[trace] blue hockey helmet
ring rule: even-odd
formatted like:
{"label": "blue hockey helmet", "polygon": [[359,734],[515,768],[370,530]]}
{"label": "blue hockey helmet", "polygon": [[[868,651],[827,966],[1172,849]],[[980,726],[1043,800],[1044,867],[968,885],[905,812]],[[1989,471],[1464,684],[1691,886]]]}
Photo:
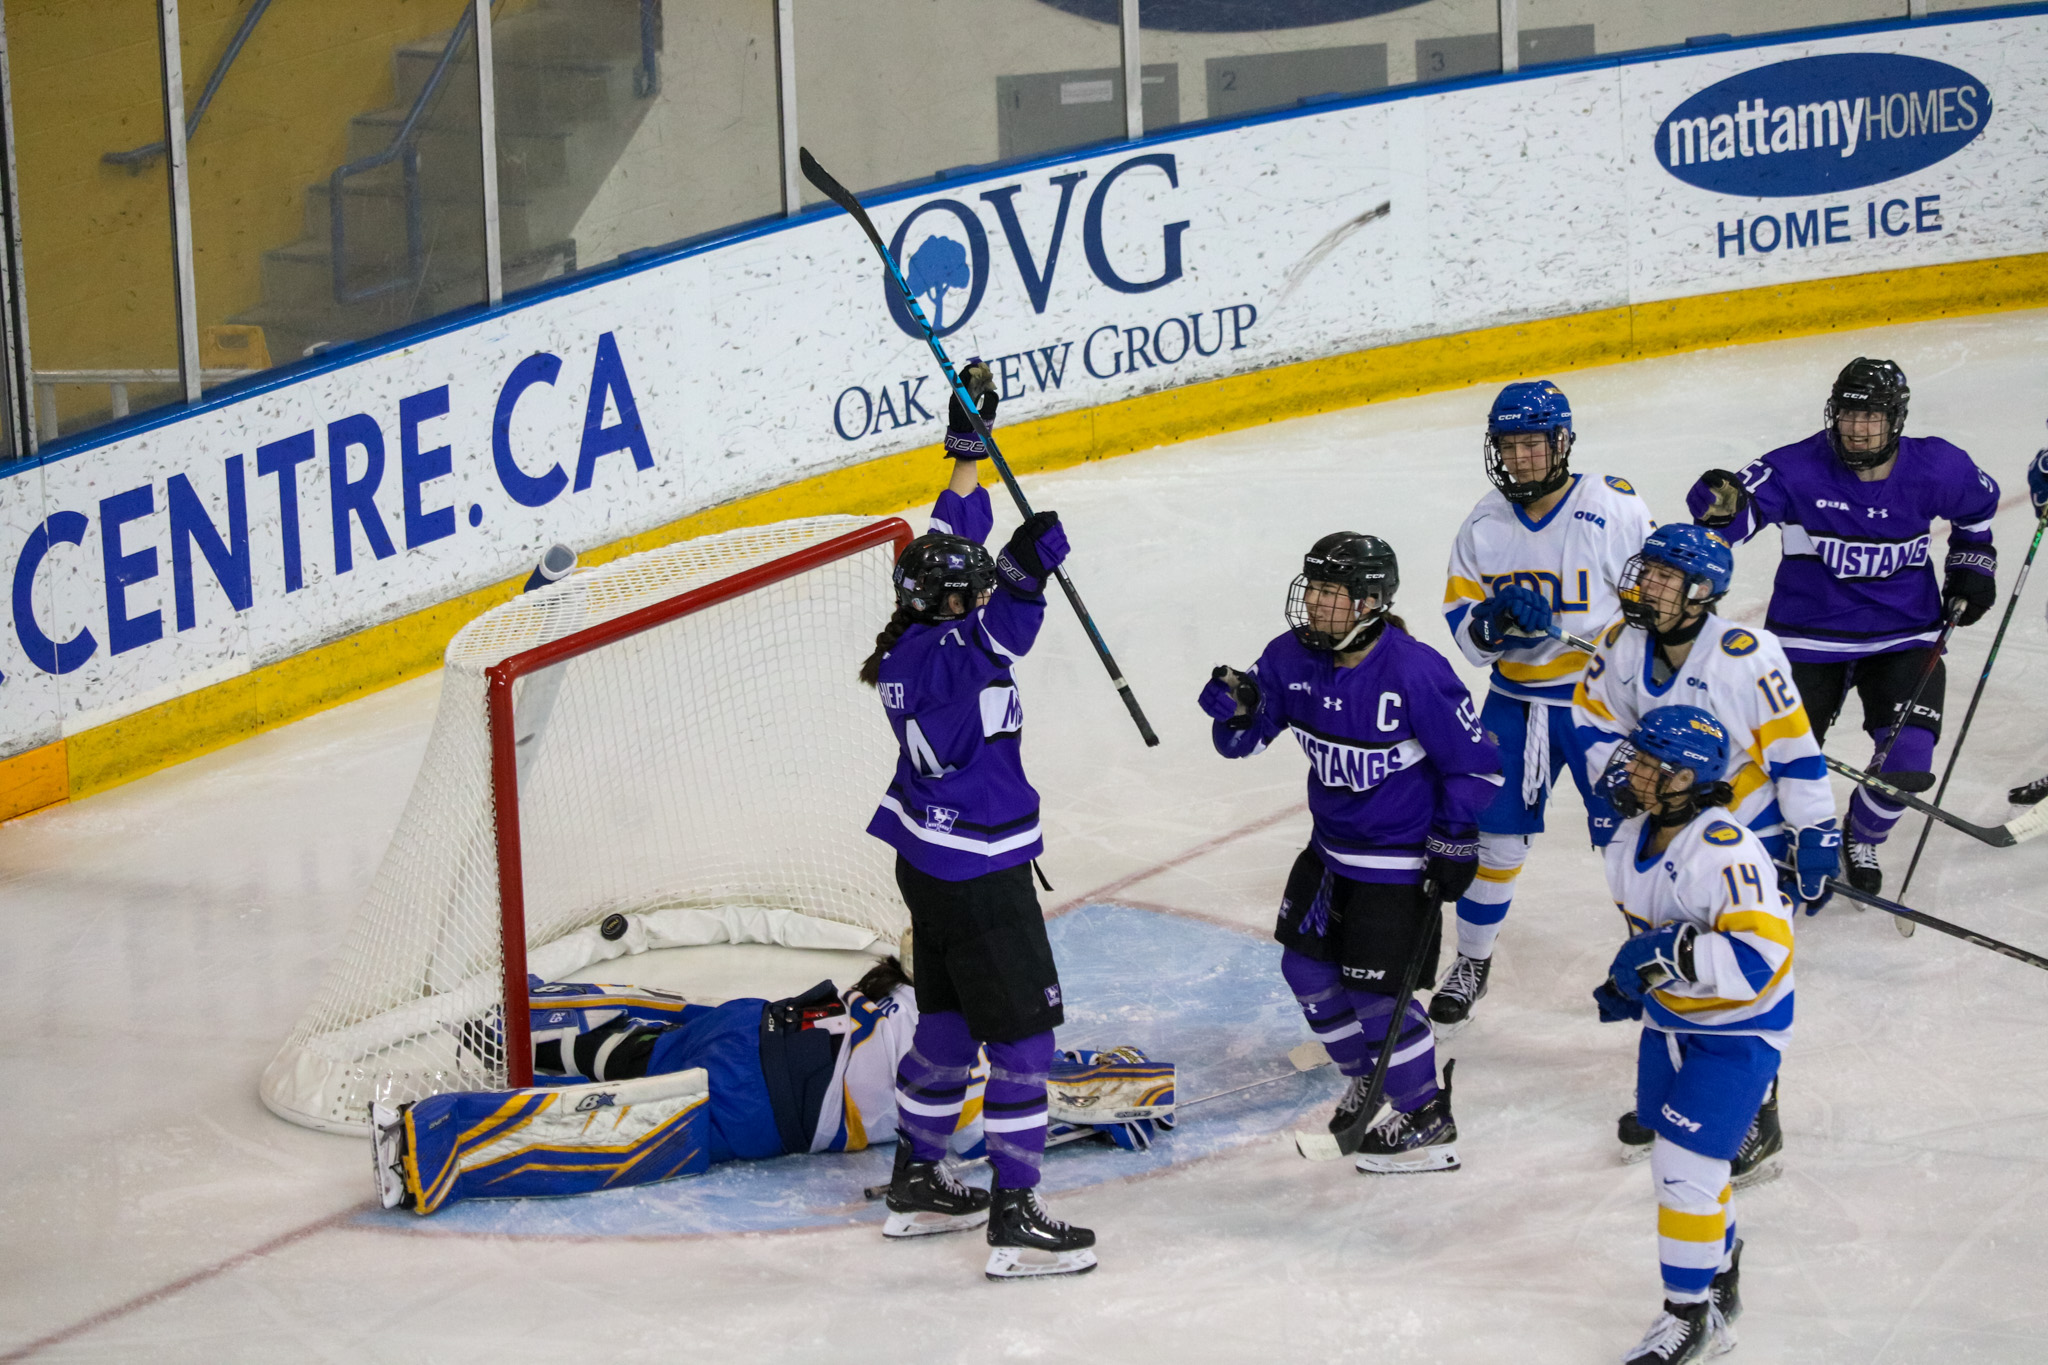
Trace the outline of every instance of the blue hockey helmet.
{"label": "blue hockey helmet", "polygon": [[[1574,436],[1570,406],[1563,392],[1548,380],[1514,382],[1503,388],[1490,409],[1484,448],[1488,477],[1507,499],[1523,505],[1562,487],[1569,478],[1568,459]],[[1512,477],[1501,456],[1500,437],[1523,433],[1541,433],[1547,437],[1551,458],[1547,472],[1541,478],[1518,481]]]}
{"label": "blue hockey helmet", "polygon": [[1724,595],[1731,584],[1733,568],[1732,548],[1715,530],[1689,523],[1670,523],[1653,529],[1639,552],[1628,561],[1616,585],[1623,616],[1630,624],[1654,632],[1657,628],[1657,607],[1642,596],[1640,585],[1642,574],[1650,564],[1665,565],[1682,573],[1684,581],[1679,626],[1687,625],[1683,604],[1698,604],[1703,618],[1705,609]]}
{"label": "blue hockey helmet", "polygon": [[[1619,815],[1632,819],[1648,810],[1629,779],[1629,770],[1639,754],[1653,758],[1660,770],[1658,807],[1650,811],[1653,821],[1663,825],[1688,823],[1701,810],[1729,803],[1733,793],[1723,779],[1728,767],[1730,750],[1727,731],[1713,715],[1697,707],[1676,704],[1648,711],[1625,743],[1617,747],[1600,782]],[[1670,792],[1664,781],[1682,770],[1691,771],[1694,780],[1683,791]],[[1673,806],[1671,797],[1681,798]]]}

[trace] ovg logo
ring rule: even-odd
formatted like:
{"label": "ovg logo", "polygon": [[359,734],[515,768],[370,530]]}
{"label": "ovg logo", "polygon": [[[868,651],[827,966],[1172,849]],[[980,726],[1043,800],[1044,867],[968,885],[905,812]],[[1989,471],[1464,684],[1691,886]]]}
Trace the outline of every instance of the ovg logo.
{"label": "ovg logo", "polygon": [[1967,72],[1931,59],[1893,54],[1833,54],[1785,61],[1730,77],[1690,97],[1666,117],[1655,131],[1654,155],[1670,174],[1696,187],[1725,194],[1778,197],[1848,191],[1902,177],[1942,161],[1973,141],[1987,124],[1994,105],[1988,88]]}

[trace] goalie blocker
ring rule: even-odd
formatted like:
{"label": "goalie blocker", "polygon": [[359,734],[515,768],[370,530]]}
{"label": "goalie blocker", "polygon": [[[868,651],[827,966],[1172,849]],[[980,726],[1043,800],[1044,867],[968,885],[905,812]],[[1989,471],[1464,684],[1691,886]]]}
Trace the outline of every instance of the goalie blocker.
{"label": "goalie blocker", "polygon": [[[372,1132],[382,1205],[427,1214],[464,1199],[562,1196],[632,1186],[701,1173],[717,1162],[802,1152],[853,1151],[896,1139],[893,1072],[914,1031],[917,1007],[891,958],[843,993],[828,982],[784,1001],[741,999],[712,1008],[657,991],[532,980],[535,1071],[561,1073],[561,1080],[525,1089],[447,1093],[395,1108],[373,1105]],[[1100,1052],[1068,1052],[1052,1068],[1048,1115],[1066,1140],[1091,1137],[1143,1151],[1159,1127],[1171,1127],[1174,1069],[1129,1047]],[[983,1060],[949,1145],[956,1157],[982,1156],[980,1090],[987,1071]]]}

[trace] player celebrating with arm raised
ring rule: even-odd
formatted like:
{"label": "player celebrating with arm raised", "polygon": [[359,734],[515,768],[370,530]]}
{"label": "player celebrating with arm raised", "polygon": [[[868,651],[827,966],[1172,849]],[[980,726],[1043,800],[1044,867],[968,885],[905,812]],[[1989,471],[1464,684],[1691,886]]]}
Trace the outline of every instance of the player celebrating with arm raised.
{"label": "player celebrating with arm raised", "polygon": [[1728,817],[1729,787],[1722,780],[1732,752],[1728,733],[1712,714],[1681,704],[1649,711],[1610,761],[1616,807],[1627,819],[1605,852],[1610,891],[1635,933],[1615,955],[1607,981],[1593,992],[1603,1021],[1644,1020],[1638,1055],[1637,1108],[1656,1135],[1650,1162],[1659,1205],[1659,1247],[1666,1306],[1625,1365],[1678,1365],[1733,1346],[1730,1325],[1741,1312],[1738,1282],[1740,1250],[1731,1201],[1730,1166],[1777,1072],[1794,1016],[1792,906],[1779,889],[1769,855],[1756,835]]}
{"label": "player celebrating with arm raised", "polygon": [[1477,882],[1458,902],[1458,956],[1430,1004],[1430,1015],[1446,1037],[1463,1027],[1488,985],[1493,953],[1532,834],[1542,832],[1548,791],[1560,768],[1568,766],[1585,801],[1593,846],[1604,846],[1617,822],[1593,787],[1569,706],[1586,654],[1546,634],[1553,625],[1585,637],[1605,627],[1620,610],[1614,590],[1624,567],[1654,523],[1627,481],[1571,474],[1572,416],[1565,395],[1548,381],[1510,383],[1492,405],[1485,442],[1486,470],[1496,490],[1482,498],[1458,533],[1450,561],[1444,608],[1454,638],[1466,658],[1493,671],[1480,721],[1501,749],[1504,784],[1480,818]]}
{"label": "player celebrating with arm raised", "polygon": [[[1738,474],[1710,469],[1688,492],[1693,519],[1741,545],[1771,523],[1781,526],[1783,551],[1765,621],[1789,657],[1796,688],[1823,743],[1852,685],[1862,699],[1864,725],[1887,772],[1928,773],[1941,725],[1946,666],[1931,654],[1948,620],[1969,627],[1995,603],[1993,523],[2000,491],[1963,450],[1942,439],[1902,437],[1911,390],[1895,362],[1858,357],[1840,372],[1824,410],[1824,429],[1799,442],[1770,451]],[[1851,799],[1845,850],[1850,884],[1870,895],[1883,888],[1877,852],[1904,809],[1860,787]],[[1938,584],[1930,559],[1931,525],[1937,517],[1950,522],[1945,572]]]}
{"label": "player celebrating with arm raised", "polygon": [[[1306,556],[1286,602],[1289,630],[1270,642],[1253,668],[1242,674],[1220,667],[1200,695],[1219,754],[1248,758],[1291,727],[1312,765],[1307,788],[1314,832],[1287,879],[1275,935],[1283,947],[1282,970],[1313,1031],[1351,1082],[1328,1125],[1341,1153],[1356,1153],[1360,1172],[1393,1173],[1456,1169],[1449,1066],[1439,1088],[1429,1019],[1401,992],[1433,967],[1439,949],[1435,904],[1458,897],[1475,872],[1475,816],[1498,788],[1499,753],[1479,728],[1468,691],[1441,655],[1412,638],[1391,608],[1399,576],[1394,552],[1376,537],[1341,531],[1321,538]],[[1367,1104],[1371,1073],[1385,1048],[1393,1049],[1385,1074],[1386,1117]]]}
{"label": "player celebrating with arm raised", "polygon": [[[1045,617],[1044,584],[1069,551],[1056,512],[1037,512],[1016,529],[997,560],[981,544],[994,524],[989,498],[976,473],[982,445],[956,400],[946,444],[956,469],[933,511],[933,530],[907,546],[894,569],[897,608],[860,675],[877,689],[900,748],[896,774],[867,829],[897,850],[896,875],[914,928],[911,967],[919,1016],[913,1043],[898,1072],[899,1147],[887,1204],[892,1214],[937,1216],[894,1224],[900,1236],[988,1225],[990,1278],[1067,1274],[1094,1268],[1093,1233],[1049,1217],[1036,1194],[1047,1123],[1046,1080],[1063,1011],[1059,979],[1032,881],[1032,861],[1042,850],[1038,797],[1021,764],[1022,710],[1010,668],[1033,644]],[[961,1185],[940,1165],[983,1044],[992,1069],[984,1104],[984,1130],[995,1183],[988,1193]],[[966,381],[991,419],[997,402],[985,367],[970,361]]]}

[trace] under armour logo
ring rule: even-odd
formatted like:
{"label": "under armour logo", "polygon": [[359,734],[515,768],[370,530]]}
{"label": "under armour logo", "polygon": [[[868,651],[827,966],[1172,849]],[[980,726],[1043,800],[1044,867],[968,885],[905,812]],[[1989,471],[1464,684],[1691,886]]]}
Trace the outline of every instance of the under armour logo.
{"label": "under armour logo", "polygon": [[1341,711],[1344,703],[1342,698],[1326,696],[1322,698],[1322,704],[1325,709],[1329,709]]}

